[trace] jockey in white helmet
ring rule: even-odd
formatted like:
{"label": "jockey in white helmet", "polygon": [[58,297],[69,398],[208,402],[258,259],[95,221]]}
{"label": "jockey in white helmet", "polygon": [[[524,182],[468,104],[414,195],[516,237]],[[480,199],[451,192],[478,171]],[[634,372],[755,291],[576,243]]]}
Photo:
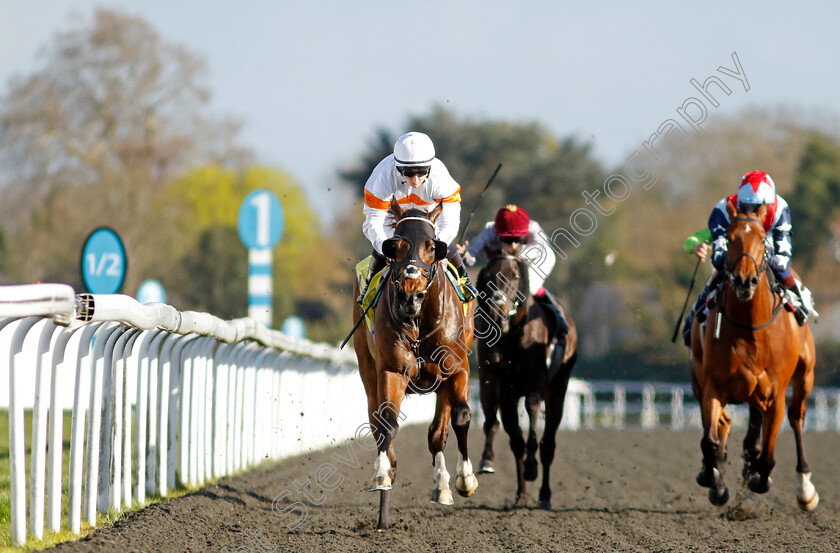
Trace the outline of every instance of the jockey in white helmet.
{"label": "jockey in white helmet", "polygon": [[467,279],[467,289],[475,293],[460,255],[453,243],[460,224],[460,186],[450,175],[445,165],[436,156],[433,143],[426,134],[419,132],[409,132],[396,139],[393,153],[384,158],[375,168],[365,184],[364,192],[365,198],[363,232],[373,246],[372,259],[367,281],[386,266],[386,259],[382,254],[382,243],[393,235],[395,222],[388,210],[391,199],[395,198],[403,209],[417,208],[429,212],[442,201],[442,211],[436,222],[436,238],[448,243],[448,258],[456,268],[460,276]]}

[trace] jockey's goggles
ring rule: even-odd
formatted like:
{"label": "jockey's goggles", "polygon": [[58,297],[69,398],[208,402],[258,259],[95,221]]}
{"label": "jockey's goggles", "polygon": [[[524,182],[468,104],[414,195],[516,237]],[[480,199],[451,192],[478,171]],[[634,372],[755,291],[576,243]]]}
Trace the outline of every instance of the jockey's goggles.
{"label": "jockey's goggles", "polygon": [[523,243],[526,237],[522,236],[501,236],[499,238],[502,243],[510,244],[519,243]]}
{"label": "jockey's goggles", "polygon": [[418,176],[428,176],[430,171],[430,166],[422,167],[412,167],[398,166],[397,168],[400,174],[405,177],[410,178]]}

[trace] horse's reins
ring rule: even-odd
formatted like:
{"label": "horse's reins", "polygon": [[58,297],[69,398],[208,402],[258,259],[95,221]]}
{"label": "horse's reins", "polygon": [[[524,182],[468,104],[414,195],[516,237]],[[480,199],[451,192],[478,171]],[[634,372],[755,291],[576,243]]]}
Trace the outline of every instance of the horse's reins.
{"label": "horse's reins", "polygon": [[[738,328],[750,330],[760,330],[772,324],[781,310],[783,303],[774,301],[775,306],[772,311],[771,318],[767,322],[760,325],[746,325],[733,320],[725,313],[725,295],[728,287],[724,287],[721,293],[715,327],[715,339],[719,338],[720,334],[720,329],[721,317],[725,319],[730,324]],[[724,271],[727,277],[727,282],[731,281],[733,277],[732,271],[742,257],[747,257],[753,262],[756,269],[756,274],[759,275],[767,270],[767,265],[768,257],[766,244],[762,241],[764,248],[761,266],[751,254],[745,252],[739,255],[732,264],[727,262],[725,266]],[[739,222],[741,221],[762,223],[760,219],[749,217],[736,217],[731,222]],[[767,282],[772,296],[776,297],[768,278]]]}
{"label": "horse's reins", "polygon": [[[390,275],[395,291],[399,289],[405,278],[417,278],[406,274],[411,268],[427,278],[427,283],[423,293],[430,288],[436,278],[438,261],[430,264],[418,259],[410,259],[401,263],[399,270],[392,270]],[[417,339],[406,337],[411,349],[416,358],[419,358],[419,348],[422,343],[436,333],[443,326],[443,318],[428,332],[421,338],[419,334],[420,330],[418,320],[414,318],[409,318],[410,326],[394,311],[395,301],[390,301],[389,313],[393,321],[399,323],[403,326],[408,326],[417,331],[418,335]],[[436,233],[437,226],[427,218],[410,216],[401,218],[394,226],[395,230],[402,222],[412,220],[421,221],[430,225]]]}

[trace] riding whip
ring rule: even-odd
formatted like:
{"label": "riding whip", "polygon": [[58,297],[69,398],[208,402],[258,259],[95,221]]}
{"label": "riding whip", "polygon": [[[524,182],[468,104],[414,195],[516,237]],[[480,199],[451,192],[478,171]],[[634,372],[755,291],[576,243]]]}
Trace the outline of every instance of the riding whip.
{"label": "riding whip", "polygon": [[672,343],[676,341],[683,319],[691,294],[691,292],[695,283],[697,273],[702,260],[698,257],[697,263],[695,267],[688,291],[682,310],[677,320],[672,339]]}
{"label": "riding whip", "polygon": [[457,242],[462,245],[471,220],[477,207],[502,166],[500,162],[497,167],[491,176],[480,195],[475,204],[466,221],[465,226],[459,241]]}
{"label": "riding whip", "polygon": [[384,290],[384,286],[380,286],[376,293],[375,297],[373,299],[356,322],[350,332],[341,344],[340,343],[339,349],[343,349],[343,348],[351,338],[359,326],[365,318],[369,310],[377,304],[380,296]]}

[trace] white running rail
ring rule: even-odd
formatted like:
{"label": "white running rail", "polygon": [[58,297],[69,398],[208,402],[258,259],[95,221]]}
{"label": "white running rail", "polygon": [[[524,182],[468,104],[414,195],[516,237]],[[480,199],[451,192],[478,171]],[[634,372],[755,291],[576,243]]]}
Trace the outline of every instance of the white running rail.
{"label": "white running rail", "polygon": [[[7,400],[9,418],[12,540],[18,546],[27,540],[24,410],[32,410],[32,434],[29,470],[29,533],[41,539],[45,529],[61,530],[63,414],[71,411],[67,529],[79,534],[82,522],[95,526],[97,512],[119,511],[150,495],[163,496],[178,483],[194,485],[253,466],[268,458],[277,459],[335,443],[354,433],[367,420],[366,401],[353,352],[294,338],[266,328],[249,318],[226,321],[205,313],[180,312],[165,304],[141,304],[126,295],[75,295],[71,287],[60,283],[0,287],[0,404]],[[325,390],[340,403],[339,417],[324,402]]]}

